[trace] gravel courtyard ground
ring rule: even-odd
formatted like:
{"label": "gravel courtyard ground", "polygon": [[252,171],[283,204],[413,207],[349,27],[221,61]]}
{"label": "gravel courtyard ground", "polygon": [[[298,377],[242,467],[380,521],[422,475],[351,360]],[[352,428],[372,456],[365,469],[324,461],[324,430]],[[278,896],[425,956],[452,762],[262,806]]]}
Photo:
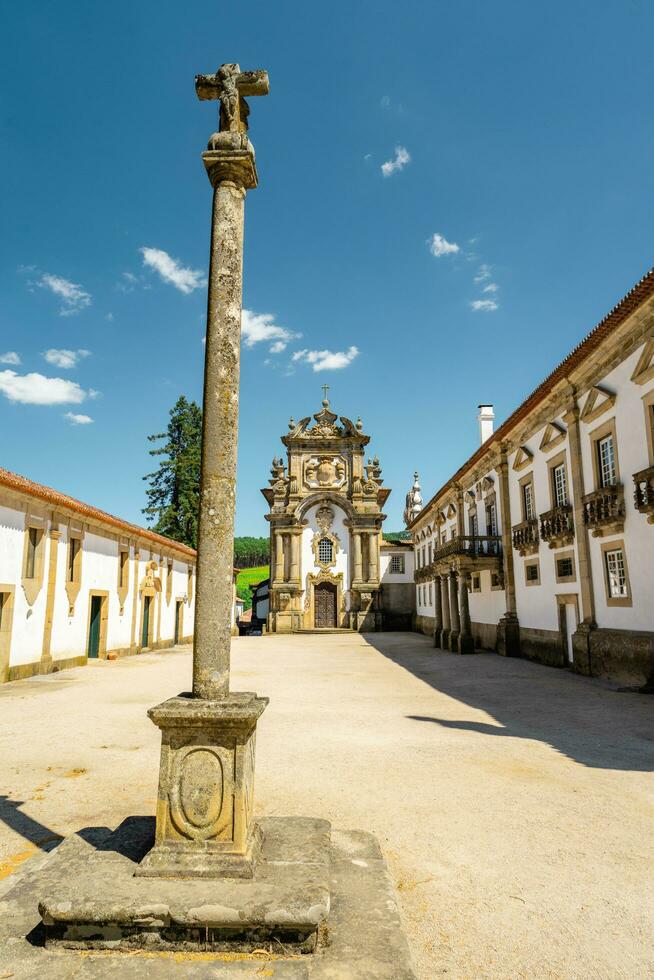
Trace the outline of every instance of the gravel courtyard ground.
{"label": "gravel courtyard ground", "polygon": [[[258,726],[257,810],[268,815],[307,814],[328,818],[337,827],[367,829],[377,835],[387,858],[420,978],[641,978],[654,976],[654,875],[653,840],[654,698],[612,690],[608,685],[529,663],[482,654],[463,658],[435,651],[425,637],[413,634],[240,638],[233,642],[233,690],[254,690],[272,699]],[[127,814],[154,813],[160,733],[145,716],[146,708],[190,686],[191,660],[188,648],[125,659],[6,685],[0,689],[0,885],[3,891],[35,850],[55,847],[58,837],[88,826],[116,826]]]}

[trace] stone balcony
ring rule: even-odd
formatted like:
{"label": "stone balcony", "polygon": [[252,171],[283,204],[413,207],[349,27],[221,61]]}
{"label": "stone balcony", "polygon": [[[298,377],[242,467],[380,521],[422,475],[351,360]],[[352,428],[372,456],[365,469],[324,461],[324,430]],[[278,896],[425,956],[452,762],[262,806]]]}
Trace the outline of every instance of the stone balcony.
{"label": "stone balcony", "polygon": [[534,554],[538,551],[540,542],[539,537],[538,518],[532,518],[513,526],[512,531],[513,547],[523,556]]}
{"label": "stone balcony", "polygon": [[594,537],[601,537],[605,535],[623,532],[625,512],[624,489],[622,484],[615,484],[610,486],[603,487],[585,495],[582,499],[584,511],[584,523],[591,531]]}
{"label": "stone balcony", "polygon": [[501,535],[460,535],[446,542],[435,549],[431,563],[416,570],[414,574],[414,581],[418,583],[432,579],[437,575],[443,573],[443,565],[464,566],[469,570],[488,568],[497,568],[501,559]]}
{"label": "stone balcony", "polygon": [[540,539],[549,544],[550,549],[559,548],[572,544],[574,537],[574,524],[572,508],[570,505],[559,505],[540,515]]}
{"label": "stone balcony", "polygon": [[643,470],[633,474],[634,486],[634,501],[636,509],[641,513],[648,515],[648,523],[654,524],[654,465]]}

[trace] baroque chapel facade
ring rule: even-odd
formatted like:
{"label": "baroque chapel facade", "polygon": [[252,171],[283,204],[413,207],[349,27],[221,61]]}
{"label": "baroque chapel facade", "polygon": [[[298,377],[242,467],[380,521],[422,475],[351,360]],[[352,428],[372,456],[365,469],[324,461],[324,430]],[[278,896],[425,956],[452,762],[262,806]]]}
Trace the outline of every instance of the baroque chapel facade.
{"label": "baroque chapel facade", "polygon": [[268,487],[261,491],[271,509],[266,517],[270,524],[271,550],[271,572],[268,629],[272,632],[291,632],[303,629],[344,629],[371,631],[382,629],[382,541],[383,507],[391,491],[383,486],[378,458],[365,460],[365,450],[371,438],[364,433],[361,418],[355,423],[332,412],[326,397],[319,412],[296,423],[291,418],[288,432],[282,439],[288,459],[274,458]]}

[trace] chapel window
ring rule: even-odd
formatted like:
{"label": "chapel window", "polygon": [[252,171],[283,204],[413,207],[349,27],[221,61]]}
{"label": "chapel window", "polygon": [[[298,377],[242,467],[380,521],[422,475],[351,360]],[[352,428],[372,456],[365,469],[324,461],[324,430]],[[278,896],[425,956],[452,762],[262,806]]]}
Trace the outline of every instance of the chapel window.
{"label": "chapel window", "polygon": [[390,572],[393,574],[403,574],[405,570],[404,555],[391,555]]}
{"label": "chapel window", "polygon": [[330,563],[333,559],[333,542],[328,538],[321,538],[318,547],[318,558],[321,563]]}

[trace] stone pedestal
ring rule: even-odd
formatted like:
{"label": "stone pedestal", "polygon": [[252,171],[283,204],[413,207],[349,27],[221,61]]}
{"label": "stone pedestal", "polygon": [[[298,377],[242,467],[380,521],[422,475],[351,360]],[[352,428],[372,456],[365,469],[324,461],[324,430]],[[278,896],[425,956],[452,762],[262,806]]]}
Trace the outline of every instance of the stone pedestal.
{"label": "stone pedestal", "polygon": [[520,656],[520,631],[518,617],[507,612],[500,620],[497,627],[497,653],[504,656]]}
{"label": "stone pedestal", "polygon": [[148,715],[161,730],[162,742],[156,820],[155,845],[134,872],[137,876],[203,878],[252,877],[261,845],[261,832],[252,820],[254,780],[256,723],[269,701],[252,693],[238,693],[219,700],[205,700],[186,695],[172,698],[149,710]]}

